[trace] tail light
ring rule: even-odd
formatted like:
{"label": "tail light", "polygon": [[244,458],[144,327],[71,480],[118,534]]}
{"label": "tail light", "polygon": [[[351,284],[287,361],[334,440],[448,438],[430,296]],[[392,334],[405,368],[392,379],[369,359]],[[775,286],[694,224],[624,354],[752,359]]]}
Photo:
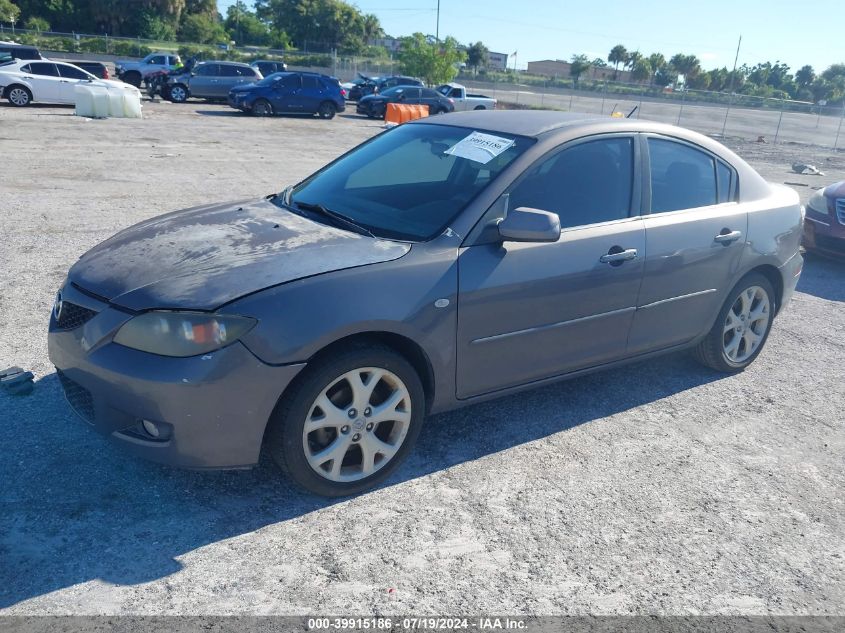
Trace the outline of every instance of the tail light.
{"label": "tail light", "polygon": [[347,91],[345,88],[341,88],[341,96],[345,98],[347,95]]}

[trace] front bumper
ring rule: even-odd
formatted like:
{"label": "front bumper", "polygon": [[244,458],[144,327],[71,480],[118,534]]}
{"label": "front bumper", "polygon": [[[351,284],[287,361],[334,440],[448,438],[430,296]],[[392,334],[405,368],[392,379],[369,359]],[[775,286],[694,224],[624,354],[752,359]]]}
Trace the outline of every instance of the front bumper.
{"label": "front bumper", "polygon": [[831,217],[826,221],[821,221],[807,216],[805,219],[802,243],[807,250],[829,256],[840,258],[845,257],[845,226],[838,224],[836,218]]}
{"label": "front bumper", "polygon": [[[260,361],[243,345],[237,342],[223,349],[201,356],[182,358],[165,357],[138,351],[111,342],[115,332],[131,315],[90,298],[69,285],[62,290],[64,300],[97,312],[82,325],[70,330],[59,330],[55,317],[51,317],[48,346],[50,360],[56,367],[67,398],[73,409],[97,431],[136,455],[154,461],[185,468],[241,468],[257,464],[266,425],[279,396],[305,365],[270,366]],[[157,440],[144,431],[141,420],[153,421],[163,432]]]}

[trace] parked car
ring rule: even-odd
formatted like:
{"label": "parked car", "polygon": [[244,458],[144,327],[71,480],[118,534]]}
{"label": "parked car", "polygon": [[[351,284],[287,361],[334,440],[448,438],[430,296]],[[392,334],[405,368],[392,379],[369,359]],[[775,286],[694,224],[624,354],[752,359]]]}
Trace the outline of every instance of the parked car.
{"label": "parked car", "polygon": [[44,103],[71,104],[75,103],[75,86],[80,83],[104,87],[110,90],[126,90],[138,92],[137,88],[119,81],[98,79],[89,73],[72,64],[47,60],[35,61],[23,61],[19,60],[0,64],[0,94],[13,105],[20,107],[27,106],[34,102]]}
{"label": "parked car", "polygon": [[372,118],[383,118],[385,114],[388,103],[418,104],[428,105],[430,115],[441,114],[453,111],[454,107],[453,101],[432,89],[414,86],[397,86],[383,91],[378,94],[373,94],[363,97],[357,102],[356,112]]}
{"label": "parked car", "polygon": [[807,203],[804,229],[803,244],[808,250],[822,254],[838,257],[845,256],[845,181],[840,181],[815,192]]}
{"label": "parked car", "polygon": [[351,91],[360,85],[368,81],[364,77],[359,77],[347,82],[341,82],[341,86],[346,92],[346,99],[351,100]]}
{"label": "parked car", "polygon": [[151,53],[139,61],[132,61],[120,60],[115,63],[115,70],[118,77],[123,81],[136,87],[140,87],[144,79],[150,74],[164,71],[172,71],[182,65],[181,56],[171,53]]}
{"label": "parked car", "polygon": [[231,107],[260,116],[265,116],[284,113],[301,113],[318,114],[321,118],[332,119],[336,113],[345,111],[345,103],[339,83],[336,78],[316,73],[306,72],[287,72],[273,74],[256,83],[233,88],[229,93],[228,102]]}
{"label": "parked car", "polygon": [[349,90],[349,100],[357,101],[370,94],[377,94],[382,92],[387,89],[402,85],[405,86],[424,86],[423,82],[418,79],[411,77],[397,75],[384,77],[367,77],[362,75],[361,77],[364,81]]}
{"label": "parked car", "polygon": [[49,325],[48,350],[70,405],[93,427],[132,453],[169,464],[194,468],[244,467],[257,463],[264,439],[269,455],[301,486],[322,495],[351,495],[383,481],[409,453],[427,415],[660,353],[690,348],[706,366],[727,373],[745,370],[763,350],[775,316],[789,302],[801,272],[801,206],[793,189],[765,182],[745,161],[711,138],[678,127],[628,119],[594,118],[549,111],[463,112],[413,121],[379,134],[282,193],[257,200],[205,205],[147,220],[94,247],[73,265],[58,292]]}
{"label": "parked car", "polygon": [[241,84],[248,84],[260,81],[263,77],[259,70],[245,63],[214,61],[198,63],[190,72],[171,76],[168,83],[168,97],[172,102],[183,103],[190,97],[225,100],[231,89]]}
{"label": "parked car", "polygon": [[55,60],[70,64],[78,67],[100,79],[110,79],[110,76],[107,65],[99,61],[77,60]]}
{"label": "parked car", "polygon": [[436,90],[444,96],[453,100],[455,111],[495,109],[498,100],[483,95],[467,93],[465,86],[455,83],[450,83],[439,86]]}
{"label": "parked car", "polygon": [[0,44],[0,62],[14,60],[39,60],[43,58],[36,47],[4,42]]}
{"label": "parked car", "polygon": [[286,63],[282,61],[272,60],[257,60],[250,63],[250,65],[259,70],[263,77],[266,77],[277,72],[286,72],[288,68]]}

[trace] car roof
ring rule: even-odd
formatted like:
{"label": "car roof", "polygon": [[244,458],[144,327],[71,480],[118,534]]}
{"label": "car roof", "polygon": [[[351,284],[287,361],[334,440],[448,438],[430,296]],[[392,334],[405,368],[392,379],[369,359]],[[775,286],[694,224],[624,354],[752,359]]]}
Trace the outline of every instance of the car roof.
{"label": "car roof", "polygon": [[437,117],[437,123],[472,128],[521,136],[536,137],[558,130],[598,123],[605,123],[612,125],[621,121],[631,121],[627,119],[614,119],[610,117],[599,117],[594,114],[574,113],[544,110],[476,110],[452,113]]}
{"label": "car roof", "polygon": [[197,66],[211,64],[217,64],[229,66],[244,67],[250,67],[250,65],[245,63],[239,62],[235,62],[220,60],[208,60],[197,63]]}

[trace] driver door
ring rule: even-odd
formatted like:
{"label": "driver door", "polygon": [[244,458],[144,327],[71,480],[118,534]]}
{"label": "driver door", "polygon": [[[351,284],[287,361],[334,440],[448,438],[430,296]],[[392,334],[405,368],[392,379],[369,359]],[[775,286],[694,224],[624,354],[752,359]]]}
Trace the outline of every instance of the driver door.
{"label": "driver door", "polygon": [[539,160],[510,188],[508,208],[529,207],[558,213],[562,229],[559,240],[549,243],[496,242],[463,247],[459,254],[457,397],[467,398],[610,362],[624,357],[643,272],[645,229],[639,214],[641,184],[638,149],[632,135],[604,135],[568,145]]}

